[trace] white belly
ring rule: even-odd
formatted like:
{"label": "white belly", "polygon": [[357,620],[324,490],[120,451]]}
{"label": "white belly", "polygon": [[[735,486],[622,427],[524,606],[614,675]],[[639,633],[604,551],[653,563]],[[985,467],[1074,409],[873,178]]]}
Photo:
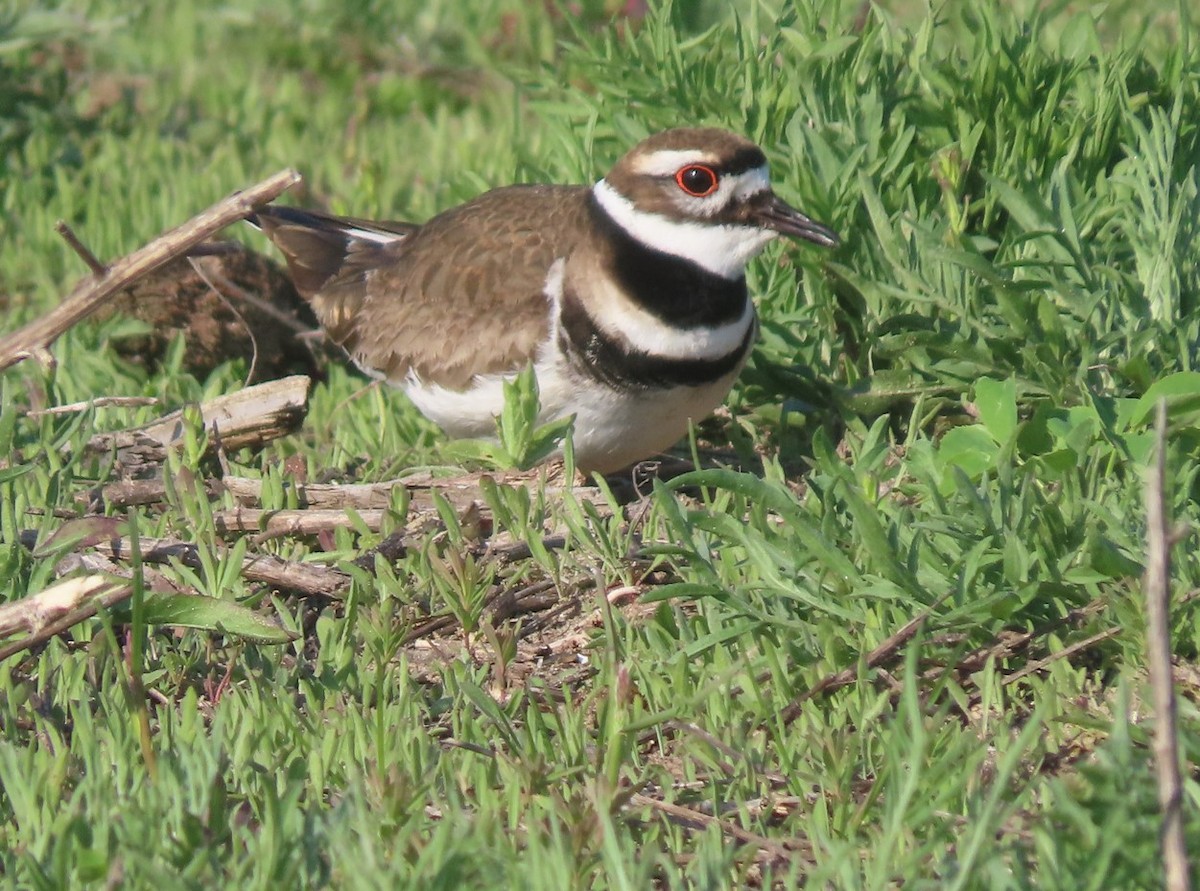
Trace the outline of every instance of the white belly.
{"label": "white belly", "polygon": [[[541,403],[540,424],[574,416],[573,444],[577,469],[609,473],[650,457],[676,443],[687,431],[689,421],[699,422],[724,401],[745,360],[746,356],[725,376],[704,384],[663,388],[618,388],[599,382],[579,366],[572,366],[557,347],[565,260],[557,260],[548,272],[545,290],[553,325],[534,362]],[[740,347],[757,324],[754,306],[748,299],[740,318],[715,328],[677,329],[635,305],[613,282],[602,276],[587,277],[589,312],[607,332],[641,353],[671,359],[690,360],[721,359]],[[502,412],[504,375],[479,376],[471,388],[460,393],[410,377],[398,383],[422,412],[453,437],[493,437],[496,417]]]}
{"label": "white belly", "polygon": [[[552,362],[538,363],[537,372],[542,409],[538,421],[542,424],[574,415],[573,440],[576,464],[580,470],[605,473],[618,470],[669,448],[687,433],[689,421],[700,422],[725,400],[741,366],[719,380],[699,386],[683,386],[666,389],[619,390],[609,387],[578,371],[565,366],[555,350]],[[470,390],[458,392],[410,379],[402,384],[407,395],[422,412],[453,437],[494,438],[496,417],[503,409],[503,377],[491,376],[478,380]]]}

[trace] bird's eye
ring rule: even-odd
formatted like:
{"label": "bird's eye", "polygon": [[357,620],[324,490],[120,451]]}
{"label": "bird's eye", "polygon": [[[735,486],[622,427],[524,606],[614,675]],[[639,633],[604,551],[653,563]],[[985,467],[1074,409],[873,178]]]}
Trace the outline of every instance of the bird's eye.
{"label": "bird's eye", "polygon": [[712,168],[704,165],[690,165],[680,169],[675,176],[676,183],[687,194],[694,197],[705,197],[715,192],[718,186],[718,176]]}

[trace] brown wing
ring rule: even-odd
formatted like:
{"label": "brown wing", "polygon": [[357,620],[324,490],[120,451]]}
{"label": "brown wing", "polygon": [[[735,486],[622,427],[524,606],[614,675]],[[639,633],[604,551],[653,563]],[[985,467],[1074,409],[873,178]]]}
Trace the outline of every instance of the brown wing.
{"label": "brown wing", "polygon": [[353,335],[366,293],[365,281],[368,273],[387,261],[386,247],[414,234],[420,227],[416,224],[397,222],[375,222],[271,204],[247,218],[268,236],[285,255],[291,277],[298,291],[313,307],[319,321],[334,342],[344,346]]}
{"label": "brown wing", "polygon": [[280,224],[261,211],[258,222],[287,257],[297,287],[310,302],[330,336],[345,347],[358,364],[397,382],[413,371],[424,381],[463,390],[475,375],[512,372],[531,360],[547,332],[546,276],[553,262],[568,255],[586,225],[586,187],[516,186],[499,189],[443,213],[418,228],[313,215],[316,226],[303,226],[294,218]]}

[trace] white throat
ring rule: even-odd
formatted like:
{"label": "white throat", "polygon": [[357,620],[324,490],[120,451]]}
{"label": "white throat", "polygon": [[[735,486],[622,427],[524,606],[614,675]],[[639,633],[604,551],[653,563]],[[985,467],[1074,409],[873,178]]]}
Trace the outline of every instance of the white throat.
{"label": "white throat", "polygon": [[660,215],[640,210],[628,199],[615,190],[604,178],[594,185],[592,192],[601,208],[634,239],[650,248],[691,261],[707,271],[734,281],[743,275],[746,263],[760,252],[778,233],[754,227],[707,223],[698,221],[676,221]]}

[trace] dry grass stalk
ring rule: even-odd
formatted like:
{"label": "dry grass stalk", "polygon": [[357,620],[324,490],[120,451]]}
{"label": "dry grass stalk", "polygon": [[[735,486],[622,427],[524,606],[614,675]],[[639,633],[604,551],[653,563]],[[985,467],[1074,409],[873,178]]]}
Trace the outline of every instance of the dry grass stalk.
{"label": "dry grass stalk", "polygon": [[128,467],[160,463],[165,460],[167,451],[184,440],[186,430],[185,411],[198,412],[206,432],[210,435],[209,446],[232,452],[245,447],[255,448],[298,429],[307,413],[311,379],[302,375],[295,375],[245,388],[234,393],[217,397],[194,407],[178,410],[148,424],[125,430],[94,435],[87,444],[88,451],[103,453],[116,451],[121,462]]}
{"label": "dry grass stalk", "polygon": [[1155,455],[1148,474],[1146,494],[1147,514],[1147,566],[1145,576],[1147,658],[1155,715],[1153,751],[1157,775],[1159,800],[1162,813],[1161,841],[1165,886],[1170,891],[1189,891],[1190,879],[1182,815],[1182,785],[1178,744],[1177,707],[1173,676],[1170,643],[1170,563],[1171,529],[1166,504],[1166,400],[1160,400],[1157,407]]}
{"label": "dry grass stalk", "polygon": [[244,218],[256,208],[273,200],[301,179],[298,173],[288,169],[220,201],[176,228],[165,233],[138,250],[106,266],[93,257],[89,263],[96,271],[79,283],[54,310],[0,339],[0,371],[32,356],[52,363],[48,349],[59,336],[95,311],[107,301],[143,276],[147,275],[211,237],[225,227]]}

